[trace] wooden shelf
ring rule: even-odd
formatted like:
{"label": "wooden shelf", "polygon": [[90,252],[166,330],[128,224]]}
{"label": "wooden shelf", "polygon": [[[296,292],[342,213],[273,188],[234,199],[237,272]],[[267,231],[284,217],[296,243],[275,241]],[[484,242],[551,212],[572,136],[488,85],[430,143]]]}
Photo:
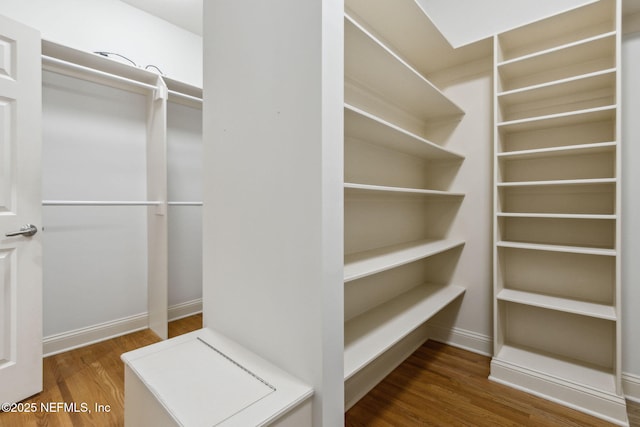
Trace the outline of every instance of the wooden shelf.
{"label": "wooden shelf", "polygon": [[458,66],[477,60],[482,60],[490,56],[492,51],[492,45],[489,39],[453,49],[450,44],[420,5],[420,2],[412,1],[366,0],[345,0],[345,7],[350,16],[357,16],[359,21],[374,29],[376,34],[395,49],[398,55],[405,59],[424,75],[431,75],[432,73]]}
{"label": "wooden shelf", "polygon": [[506,61],[497,64],[499,74],[502,85],[502,90],[510,90],[547,81],[556,80],[575,75],[613,68],[615,64],[614,52],[616,32],[609,32],[585,39],[555,47]]}
{"label": "wooden shelf", "polygon": [[542,308],[593,317],[602,319],[616,321],[617,317],[613,306],[552,296],[536,293],[522,291],[511,289],[503,289],[495,296],[498,300],[530,305]]}
{"label": "wooden shelf", "polygon": [[395,187],[350,183],[344,183],[345,195],[356,194],[366,194],[377,193],[389,196],[410,196],[431,197],[460,198],[466,195],[463,193],[454,193],[445,191],[422,189]]}
{"label": "wooden shelf", "polygon": [[603,220],[613,220],[618,219],[616,215],[585,214],[569,214],[547,213],[513,213],[499,212],[495,214],[499,217],[512,218],[546,218],[569,219]]}
{"label": "wooden shelf", "polygon": [[497,153],[497,158],[501,160],[508,160],[536,158],[555,157],[567,155],[571,155],[592,154],[611,151],[615,150],[617,143],[613,141],[611,142],[607,142],[573,145],[538,149],[536,149],[503,152]]}
{"label": "wooden shelf", "polygon": [[508,248],[523,249],[543,251],[572,253],[581,254],[607,256],[616,256],[616,250],[613,249],[590,247],[570,246],[558,245],[540,244],[506,241],[496,241],[496,246],[500,248]]}
{"label": "wooden shelf", "polygon": [[494,38],[495,111],[494,118],[495,216],[494,239],[494,353],[490,378],[622,425],[627,423],[621,379],[620,274],[621,235],[619,222],[621,177],[620,126],[620,45],[621,35],[620,0],[597,0],[500,34]]}
{"label": "wooden shelf", "polygon": [[591,185],[610,184],[615,184],[617,180],[614,178],[598,178],[596,179],[583,179],[542,181],[505,182],[500,182],[496,184],[499,187],[518,187],[551,186],[569,186]]}
{"label": "wooden shelf", "polygon": [[614,120],[616,112],[616,105],[601,107],[548,115],[502,122],[496,124],[498,132],[516,132],[536,130],[556,127],[567,126],[598,121]]}
{"label": "wooden shelf", "polygon": [[344,267],[344,283],[397,267],[444,252],[451,249],[464,245],[465,241],[458,239],[450,239],[446,240],[424,240],[412,242],[350,254],[345,256]]}
{"label": "wooden shelf", "polygon": [[568,215],[577,217],[583,215],[602,215],[615,217],[617,209],[615,205],[615,191],[614,185],[570,186],[557,186],[537,187],[533,186],[513,187],[499,187],[500,204],[496,207],[501,213],[518,215],[523,214],[527,215],[531,213],[545,215]]}
{"label": "wooden shelf", "polygon": [[387,302],[352,319],[345,324],[345,333],[344,370],[345,380],[351,377],[442,309],[459,296],[465,292],[464,287],[452,285],[444,287],[437,285],[426,284],[417,287]]}
{"label": "wooden shelf", "polygon": [[538,84],[503,92],[497,94],[498,100],[502,108],[504,108],[520,104],[539,102],[546,99],[555,98],[572,95],[576,97],[579,93],[599,91],[605,90],[612,99],[615,92],[615,84],[616,70],[613,68],[580,75]]}
{"label": "wooden shelf", "polygon": [[500,361],[518,366],[522,370],[539,372],[545,375],[550,375],[561,381],[565,381],[576,384],[580,384],[596,390],[612,394],[616,394],[615,377],[613,372],[600,367],[579,362],[579,361],[564,358],[558,355],[535,351],[536,350],[504,344],[494,358]]}
{"label": "wooden shelf", "polygon": [[616,30],[615,17],[615,1],[598,1],[588,5],[572,9],[549,18],[526,25],[499,35],[500,49],[501,56],[498,62],[500,63],[526,56],[536,52],[541,52]]}
{"label": "wooden shelf", "polygon": [[197,109],[202,109],[202,103],[203,93],[202,88],[173,79],[164,77],[163,78],[168,88],[168,101],[180,104]]}
{"label": "wooden shelf", "polygon": [[461,115],[465,112],[449,99],[437,88],[423,76],[360,25],[350,15],[345,15],[345,51],[358,54],[345,55],[345,80],[365,89],[391,104],[424,121],[428,121]]}
{"label": "wooden shelf", "polygon": [[[135,82],[154,87],[160,74],[140,68],[94,53],[76,49],[46,40],[42,40],[43,65],[46,65],[46,69],[55,72],[59,69],[65,69],[64,74],[71,75],[75,77],[119,88],[124,88],[144,94],[149,90],[142,87],[138,89],[134,88]],[[67,71],[64,64],[72,64],[80,68],[77,72]],[[111,76],[117,76],[120,80],[114,80]],[[47,59],[51,58],[55,61],[51,62]]]}
{"label": "wooden shelf", "polygon": [[344,116],[345,136],[369,142],[395,150],[426,159],[460,161],[464,159],[463,155],[454,152],[403,129],[376,116],[345,103]]}

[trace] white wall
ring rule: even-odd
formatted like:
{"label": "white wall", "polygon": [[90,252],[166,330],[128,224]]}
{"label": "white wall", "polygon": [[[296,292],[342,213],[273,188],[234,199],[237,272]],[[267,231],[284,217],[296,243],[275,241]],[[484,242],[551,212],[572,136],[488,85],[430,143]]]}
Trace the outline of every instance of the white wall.
{"label": "white wall", "polygon": [[167,76],[198,86],[202,86],[202,37],[167,22],[118,0],[0,0],[0,14],[24,23],[39,30],[45,39],[85,51],[106,51],[119,53],[129,58],[142,67],[151,64],[158,66]]}
{"label": "white wall", "polygon": [[306,1],[290,0],[267,2],[260,0],[209,0],[205,2],[204,31],[205,65],[204,146],[205,176],[203,220],[204,285],[203,296],[205,325],[216,329],[310,385],[314,388],[313,414],[314,426],[338,426],[343,424],[343,271],[342,242],[343,36],[343,5],[341,0]]}
{"label": "white wall", "polygon": [[[43,214],[44,228],[44,334],[47,342],[62,334],[97,325],[142,316],[147,310],[147,207],[112,207],[45,206]],[[139,201],[147,198],[146,121],[147,100],[144,96],[44,71],[43,76],[43,199],[69,201]],[[169,307],[175,307],[188,302],[186,310],[198,309],[202,292],[201,206],[171,206],[168,212],[169,234]],[[202,114],[200,110],[169,102],[167,132],[169,201],[201,202],[202,198]]]}
{"label": "white wall", "polygon": [[465,115],[448,138],[447,147],[465,155],[465,159],[457,174],[451,190],[465,193],[465,197],[451,229],[451,235],[463,238],[466,242],[451,282],[465,287],[466,291],[463,298],[457,300],[430,321],[432,339],[447,342],[488,355],[492,353],[492,199],[492,146],[492,99],[493,95],[492,58],[482,60],[441,71],[428,78],[465,111]]}
{"label": "white wall", "polygon": [[[137,314],[146,312],[147,243],[146,207],[56,207],[44,207],[43,215],[44,337],[49,336]],[[143,96],[51,73],[43,72],[43,200],[146,200],[146,100]]]}
{"label": "white wall", "polygon": [[623,143],[622,148],[623,210],[622,215],[623,245],[622,249],[623,321],[623,372],[637,377],[636,382],[635,398],[640,399],[640,313],[638,309],[640,302],[640,237],[640,169],[636,163],[640,157],[640,99],[638,95],[640,91],[640,31],[623,37],[622,50],[622,89],[623,95],[622,106],[623,132],[622,139]]}
{"label": "white wall", "polygon": [[[168,174],[168,201],[173,202],[202,202],[202,179],[203,165],[202,156],[203,152],[202,139],[202,110],[169,102],[167,109],[167,152]],[[169,276],[168,303],[170,307],[201,299],[202,295],[202,206],[177,206],[168,207]]]}
{"label": "white wall", "polygon": [[[47,340],[66,335],[75,330],[140,317],[147,310],[146,291],[146,207],[116,208],[44,207],[44,334]],[[144,200],[146,196],[146,163],[145,154],[146,100],[141,96],[45,72],[43,81],[44,199],[79,200]],[[41,30],[43,38],[86,51],[105,50],[121,53],[142,65],[155,64],[172,78],[196,85],[202,82],[202,38],[117,0],[24,0],[18,1],[0,0],[0,13]],[[201,207],[171,207],[169,211],[169,305],[174,306],[201,298]],[[170,103],[168,107],[168,128],[170,199],[177,201],[201,201],[201,111]]]}

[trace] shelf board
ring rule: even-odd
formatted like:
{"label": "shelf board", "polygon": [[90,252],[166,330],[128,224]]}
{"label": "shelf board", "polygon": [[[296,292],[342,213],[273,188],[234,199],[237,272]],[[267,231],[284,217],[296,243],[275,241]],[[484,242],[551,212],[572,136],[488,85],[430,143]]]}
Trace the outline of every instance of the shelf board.
{"label": "shelf board", "polygon": [[505,160],[533,158],[537,158],[554,157],[566,155],[571,155],[592,154],[610,151],[614,150],[617,144],[614,140],[609,142],[564,146],[547,148],[516,151],[502,152],[497,154],[498,159]]}
{"label": "shelf board", "polygon": [[611,120],[615,119],[616,109],[616,105],[611,105],[602,107],[588,109],[568,112],[515,120],[497,123],[498,130],[502,132],[515,132],[537,130],[547,128],[575,125],[576,124],[600,121]]}
{"label": "shelf board", "polygon": [[171,78],[163,77],[168,90],[168,101],[198,109],[202,109],[202,104],[203,92],[202,88],[183,82]]}
{"label": "shelf board", "polygon": [[492,53],[492,44],[490,38],[453,49],[451,45],[432,21],[419,3],[415,1],[359,0],[345,0],[345,7],[351,16],[357,16],[360,22],[365,22],[369,27],[374,28],[377,34],[395,49],[397,53],[415,67],[424,75],[429,75],[436,72],[490,57]]}
{"label": "shelf board", "polygon": [[[128,63],[121,62],[112,58],[103,56],[98,54],[73,48],[47,40],[42,40],[42,55],[79,66],[100,72],[117,76],[132,81],[154,86],[156,84],[159,74],[155,72],[136,67]],[[91,80],[102,83],[108,81],[96,75],[91,75]],[[49,68],[55,71],[59,67],[53,63]],[[73,75],[81,76],[88,73],[79,72]],[[118,83],[112,86],[118,87]]]}
{"label": "shelf board", "polygon": [[540,52],[610,32],[615,30],[616,23],[615,12],[615,4],[607,1],[593,1],[588,5],[581,5],[551,16],[508,31],[499,35],[500,50],[503,54],[504,61],[520,58],[536,52]]}
{"label": "shelf board", "polygon": [[568,214],[546,213],[513,213],[499,212],[495,215],[499,217],[512,218],[537,218],[570,219],[602,220],[613,220],[617,219],[617,215],[597,214]]}
{"label": "shelf board", "polygon": [[352,194],[361,194],[378,193],[393,196],[410,196],[433,197],[452,197],[457,198],[464,197],[465,193],[454,193],[445,191],[397,187],[372,185],[351,183],[344,183],[345,195]]}
{"label": "shelf board", "polygon": [[[169,95],[171,100],[180,99],[201,108],[202,88],[155,72],[134,66],[130,64],[94,53],[73,48],[43,39],[42,44],[42,54],[47,57],[75,65],[89,70],[89,72],[77,71],[63,73],[65,74],[116,87],[122,87],[132,90],[130,86],[123,82],[115,82],[104,76],[89,74],[90,70],[111,75],[134,82],[155,86],[160,76],[165,83],[169,91],[174,93]],[[65,68],[60,64],[53,63],[44,68],[56,72]],[[143,90],[133,90],[142,93],[147,93]]]}
{"label": "shelf board", "polygon": [[345,79],[354,82],[358,86],[363,87],[395,106],[424,121],[464,115],[463,110],[448,98],[428,80],[360,25],[349,15],[345,13],[345,49],[348,53],[345,57]]}
{"label": "shelf board", "polygon": [[495,296],[499,300],[539,307],[548,309],[598,318],[607,320],[616,321],[617,317],[613,306],[553,296],[510,289],[503,289]]}
{"label": "shelf board", "polygon": [[578,93],[589,92],[604,89],[611,89],[612,96],[615,92],[616,72],[616,68],[611,68],[590,73],[557,80],[534,85],[503,92],[497,94],[498,100],[503,108],[519,104],[530,103],[556,97],[560,97]]}
{"label": "shelf board", "polygon": [[346,255],[344,261],[344,283],[348,282],[407,264],[422,259],[435,255],[460,246],[464,245],[464,241],[460,239],[449,239],[445,240],[423,240],[400,244]]}
{"label": "shelf board", "polygon": [[181,81],[171,78],[167,77],[163,77],[167,86],[168,90],[178,92],[202,100],[203,94],[203,89],[200,87]]}
{"label": "shelf board", "polygon": [[453,285],[443,287],[438,285],[424,284],[404,293],[389,301],[352,319],[345,323],[344,340],[345,344],[344,357],[344,375],[346,380],[363,368],[446,306],[466,291],[464,287]]}
{"label": "shelf board", "polygon": [[611,63],[615,62],[612,54],[615,50],[615,40],[616,32],[613,31],[554,47],[498,63],[497,68],[502,78],[512,80],[548,71],[549,68],[558,69],[566,68],[575,64],[582,64],[602,58],[607,58],[611,55]]}
{"label": "shelf board", "polygon": [[376,116],[345,103],[344,116],[345,136],[373,143],[390,149],[399,151],[426,159],[459,161],[464,159],[464,156],[440,146],[426,139],[405,130]]}
{"label": "shelf board", "polygon": [[497,247],[534,250],[542,251],[571,253],[592,255],[609,256],[616,256],[616,250],[614,249],[591,247],[571,246],[548,244],[527,243],[523,242],[503,241],[498,241],[496,244]]}
{"label": "shelf board", "polygon": [[561,180],[539,181],[504,182],[500,182],[496,184],[499,187],[525,187],[548,186],[561,186],[574,185],[615,184],[617,180],[614,178],[597,178],[595,179],[583,179]]}
{"label": "shelf board", "polygon": [[558,355],[535,351],[536,350],[505,344],[503,344],[494,358],[500,361],[520,367],[527,371],[536,371],[545,375],[549,375],[576,384],[580,384],[593,389],[613,394],[616,394],[615,376],[612,370],[608,370],[604,368],[565,358]]}

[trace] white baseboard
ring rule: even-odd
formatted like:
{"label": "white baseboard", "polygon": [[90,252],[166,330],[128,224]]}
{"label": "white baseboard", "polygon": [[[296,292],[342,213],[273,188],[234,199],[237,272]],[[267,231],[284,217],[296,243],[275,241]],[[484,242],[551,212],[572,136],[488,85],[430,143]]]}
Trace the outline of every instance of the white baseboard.
{"label": "white baseboard", "polygon": [[[491,337],[474,332],[458,328],[452,328],[441,325],[429,324],[429,339],[473,352],[491,357],[492,355],[492,347],[493,343]],[[622,384],[626,399],[640,403],[640,375],[626,373],[622,373]]]}
{"label": "white baseboard", "polygon": [[627,427],[629,426],[626,408],[625,399],[611,391],[602,390],[586,386],[552,375],[510,361],[493,358],[491,364],[491,373],[488,379],[560,404],[602,419],[614,424]]}
{"label": "white baseboard", "polygon": [[483,334],[459,328],[446,326],[435,324],[429,324],[429,339],[435,341],[443,343],[479,354],[491,357],[493,353],[493,341],[491,337]]}
{"label": "white baseboard", "polygon": [[202,299],[200,298],[195,300],[189,301],[171,306],[168,309],[168,320],[172,321],[184,318],[202,312]]}
{"label": "white baseboard", "polygon": [[630,400],[637,403],[640,403],[640,376],[628,373],[622,373],[622,380],[623,388],[625,395],[626,399]]}
{"label": "white baseboard", "polygon": [[[139,314],[95,325],[49,336],[43,339],[43,353],[44,357],[49,356],[82,347],[112,338],[148,328],[148,317],[147,313]],[[168,307],[168,319],[172,321],[198,313],[202,311],[202,298]]]}

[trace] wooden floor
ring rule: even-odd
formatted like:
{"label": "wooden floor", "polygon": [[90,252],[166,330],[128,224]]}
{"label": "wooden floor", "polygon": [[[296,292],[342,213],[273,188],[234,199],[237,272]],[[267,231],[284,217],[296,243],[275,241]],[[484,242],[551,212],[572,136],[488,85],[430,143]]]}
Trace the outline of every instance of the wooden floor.
{"label": "wooden floor", "polygon": [[[489,358],[434,342],[428,342],[344,415],[346,426],[386,427],[420,426],[568,426],[585,427],[610,425],[597,419],[495,383],[488,381]],[[23,402],[27,404],[35,403],[39,410],[34,413],[0,413],[0,427],[45,426],[52,427],[83,426],[114,427],[123,426],[124,382],[124,368],[119,356],[123,353],[161,340],[151,331],[145,330],[53,356],[44,359],[44,392]],[[168,336],[172,337],[201,328],[202,323],[201,314],[170,323]],[[67,411],[53,412],[40,411],[40,403],[76,403],[78,412]],[[633,418],[632,426],[640,427],[640,405],[630,405],[630,414]],[[95,404],[109,407],[109,411],[97,412]],[[91,412],[82,412],[84,403]]]}
{"label": "wooden floor", "polygon": [[[601,427],[614,425],[585,414],[488,380],[490,358],[429,340],[345,414],[345,424],[349,427],[456,426],[482,427],[517,426],[550,426]],[[640,426],[640,420],[636,418],[632,426]],[[637,409],[640,405],[632,405],[632,411]]]}
{"label": "wooden floor", "polygon": [[[38,411],[34,413],[0,413],[0,427],[31,427],[41,426],[54,427],[81,426],[116,427],[124,425],[124,366],[120,358],[120,354],[161,341],[151,330],[144,330],[67,352],[45,358],[43,362],[43,392],[22,402],[26,404],[36,403]],[[197,315],[169,323],[169,336],[173,337],[198,329],[202,327],[202,315]],[[78,412],[66,411],[62,408],[59,412],[40,411],[40,404],[50,402],[76,403]],[[109,406],[109,412],[95,412],[95,404]],[[84,403],[91,412],[82,412]]]}

